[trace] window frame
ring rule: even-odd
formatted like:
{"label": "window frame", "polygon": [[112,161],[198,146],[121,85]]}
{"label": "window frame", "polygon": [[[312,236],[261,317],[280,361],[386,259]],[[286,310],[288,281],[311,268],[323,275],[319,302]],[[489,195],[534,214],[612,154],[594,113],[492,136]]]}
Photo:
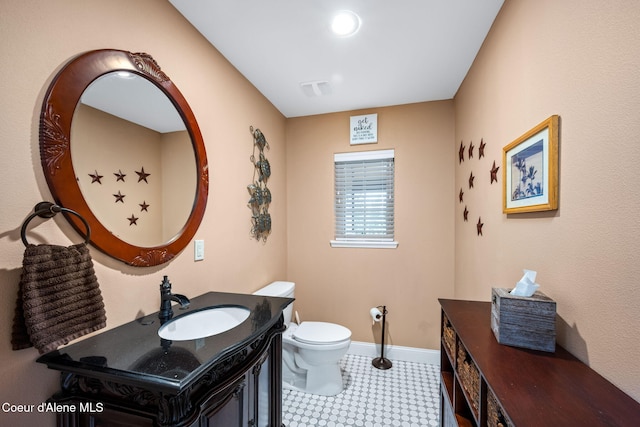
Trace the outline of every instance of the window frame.
{"label": "window frame", "polygon": [[[387,149],[385,150],[364,151],[341,153],[334,153],[334,239],[330,240],[331,247],[338,247],[343,248],[347,247],[364,248],[395,248],[399,245],[395,238],[395,149]],[[364,237],[360,238],[338,237],[338,231],[337,227],[338,217],[337,196],[336,163],[369,161],[372,160],[385,160],[392,159],[394,166],[392,176],[392,192],[393,192],[391,217],[394,223],[391,237]]]}

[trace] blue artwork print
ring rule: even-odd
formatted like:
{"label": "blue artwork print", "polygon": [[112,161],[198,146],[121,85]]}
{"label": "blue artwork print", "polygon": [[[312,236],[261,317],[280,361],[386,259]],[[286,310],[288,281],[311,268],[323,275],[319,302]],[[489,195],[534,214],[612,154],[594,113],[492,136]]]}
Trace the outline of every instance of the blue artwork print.
{"label": "blue artwork print", "polygon": [[542,196],[544,193],[544,187],[543,164],[543,141],[542,139],[537,142],[524,149],[511,157],[512,175],[511,173],[512,189],[511,200],[513,201]]}

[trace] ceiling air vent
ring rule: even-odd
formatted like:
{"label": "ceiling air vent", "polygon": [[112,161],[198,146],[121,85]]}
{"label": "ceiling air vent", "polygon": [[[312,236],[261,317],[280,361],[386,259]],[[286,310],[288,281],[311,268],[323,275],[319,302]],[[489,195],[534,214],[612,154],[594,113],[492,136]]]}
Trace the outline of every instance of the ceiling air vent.
{"label": "ceiling air vent", "polygon": [[314,97],[327,95],[331,94],[331,87],[328,81],[312,81],[308,82],[299,83],[304,93],[309,97]]}

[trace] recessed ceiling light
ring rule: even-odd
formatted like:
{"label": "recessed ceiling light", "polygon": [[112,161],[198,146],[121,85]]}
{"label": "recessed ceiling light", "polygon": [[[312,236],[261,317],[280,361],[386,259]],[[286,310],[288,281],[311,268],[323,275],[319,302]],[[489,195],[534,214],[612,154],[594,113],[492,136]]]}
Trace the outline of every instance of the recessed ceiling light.
{"label": "recessed ceiling light", "polygon": [[350,36],[354,34],[359,30],[361,22],[360,17],[352,11],[344,10],[337,13],[332,22],[331,27],[333,32],[337,35],[342,37],[346,37]]}
{"label": "recessed ceiling light", "polygon": [[135,78],[135,75],[132,73],[128,71],[121,70],[116,73],[117,77],[121,78],[122,79],[131,79]]}

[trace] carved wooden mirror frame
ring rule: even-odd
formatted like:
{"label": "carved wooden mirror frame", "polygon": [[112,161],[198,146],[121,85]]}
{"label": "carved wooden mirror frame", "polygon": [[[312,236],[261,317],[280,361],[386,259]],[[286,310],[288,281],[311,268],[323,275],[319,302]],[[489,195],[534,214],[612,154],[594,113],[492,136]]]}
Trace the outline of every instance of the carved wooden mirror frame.
{"label": "carved wooden mirror frame", "polygon": [[[68,62],[53,80],[44,98],[40,121],[40,147],[41,161],[45,177],[56,203],[66,208],[74,210],[87,220],[91,227],[91,244],[108,255],[132,266],[148,267],[168,262],[187,246],[197,230],[203,217],[208,197],[208,166],[204,142],[194,115],[184,97],[149,54],[106,49],[86,52]],[[128,71],[144,78],[159,88],[171,101],[183,119],[193,145],[198,176],[193,207],[187,222],[172,240],[154,247],[143,247],[128,243],[113,235],[92,213],[78,185],[71,158],[71,124],[77,104],[86,88],[100,76],[115,71]],[[65,217],[79,234],[85,236],[86,228],[78,217],[64,213]]]}

